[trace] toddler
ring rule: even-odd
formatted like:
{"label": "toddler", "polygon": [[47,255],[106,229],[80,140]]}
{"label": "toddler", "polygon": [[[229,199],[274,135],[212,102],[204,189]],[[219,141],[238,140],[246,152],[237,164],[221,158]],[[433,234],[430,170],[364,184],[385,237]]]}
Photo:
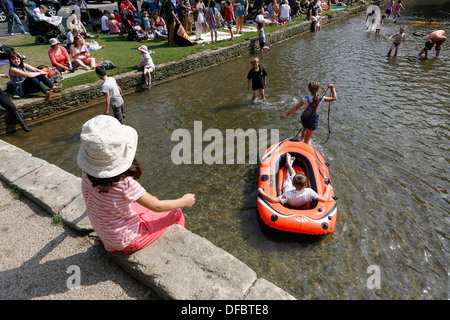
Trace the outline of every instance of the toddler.
{"label": "toddler", "polygon": [[136,66],[138,67],[137,68],[143,67],[143,73],[146,85],[146,89],[150,89],[152,85],[151,82],[151,73],[155,70],[155,66],[153,61],[148,50],[148,46],[143,45],[138,48],[138,49],[142,56],[142,62]]}
{"label": "toddler", "polygon": [[262,188],[257,189],[259,193],[268,200],[274,202],[295,207],[299,207],[313,200],[323,201],[327,201],[332,188],[331,184],[327,184],[326,191],[322,196],[318,195],[315,191],[307,186],[307,179],[304,173],[296,173],[292,166],[295,159],[288,152],[286,155],[286,165],[288,169],[288,173],[286,178],[283,183],[282,194],[280,197],[274,197],[266,194]]}
{"label": "toddler", "polygon": [[401,27],[398,33],[392,35],[387,39],[389,40],[394,37],[394,41],[392,44],[390,49],[388,53],[388,56],[390,56],[392,51],[395,49],[394,57],[397,56],[399,49],[401,43],[405,44],[406,40],[406,37],[405,32],[406,28],[405,27]]}
{"label": "toddler", "polygon": [[172,200],[160,200],[146,192],[137,180],[141,177],[142,173],[141,163],[135,158],[137,148],[138,136],[135,129],[127,125],[123,125],[113,117],[106,115],[99,115],[84,123],[80,136],[81,143],[77,158],[77,162],[82,171],[82,194],[84,198],[89,219],[95,231],[108,251],[121,251],[127,253],[131,253],[146,247],[158,238],[167,228],[173,224],[185,225],[185,218],[180,208],[193,206],[195,202],[195,194],[186,194],[180,198]]}

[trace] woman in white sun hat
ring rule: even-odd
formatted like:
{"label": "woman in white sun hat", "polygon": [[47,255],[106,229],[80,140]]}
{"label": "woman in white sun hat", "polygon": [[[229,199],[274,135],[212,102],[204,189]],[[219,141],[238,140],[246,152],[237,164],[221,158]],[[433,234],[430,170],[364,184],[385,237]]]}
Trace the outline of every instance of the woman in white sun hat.
{"label": "woman in white sun hat", "polygon": [[184,226],[185,220],[180,207],[191,207],[195,202],[195,194],[186,194],[181,198],[173,200],[159,200],[148,193],[137,181],[142,174],[141,164],[135,158],[138,138],[136,130],[130,126],[122,125],[116,118],[106,115],[99,115],[86,122],[83,126],[80,137],[81,143],[77,159],[78,164],[82,171],[82,191],[88,215],[94,229],[108,251],[122,251],[126,253],[134,252],[147,246],[159,237],[166,228],[175,223]]}

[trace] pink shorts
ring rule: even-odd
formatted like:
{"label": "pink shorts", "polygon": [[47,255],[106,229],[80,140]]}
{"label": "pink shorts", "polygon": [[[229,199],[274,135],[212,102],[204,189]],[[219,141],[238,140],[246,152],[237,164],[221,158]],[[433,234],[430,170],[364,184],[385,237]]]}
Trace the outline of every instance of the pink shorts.
{"label": "pink shorts", "polygon": [[185,223],[185,219],[181,209],[179,208],[171,211],[161,212],[155,212],[142,206],[135,202],[136,203],[131,204],[131,208],[138,213],[140,218],[139,225],[139,230],[137,235],[125,249],[121,250],[126,253],[131,253],[141,249],[147,246],[157,239],[163,232],[168,227],[176,223],[184,227]]}

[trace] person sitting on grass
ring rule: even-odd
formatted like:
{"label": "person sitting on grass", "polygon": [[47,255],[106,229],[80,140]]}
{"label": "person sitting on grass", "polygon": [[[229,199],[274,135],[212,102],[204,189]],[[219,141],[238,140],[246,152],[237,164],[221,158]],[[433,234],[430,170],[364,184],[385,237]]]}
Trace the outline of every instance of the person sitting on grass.
{"label": "person sitting on grass", "polygon": [[95,62],[95,58],[90,57],[90,53],[88,48],[84,42],[84,40],[81,35],[77,35],[76,37],[75,35],[74,41],[70,48],[70,53],[74,61],[78,62],[80,66],[86,70],[94,70],[95,68],[96,63]]}
{"label": "person sitting on grass", "polygon": [[109,28],[109,34],[120,34],[121,27],[121,23],[117,20],[115,15],[114,14],[110,14],[109,19],[107,22],[107,24]]}
{"label": "person sitting on grass", "polygon": [[51,47],[48,52],[49,57],[52,65],[59,71],[63,74],[74,72],[79,66],[78,62],[74,61],[72,64],[68,53],[65,47],[61,46],[59,41],[55,38],[51,38],[49,41]]}

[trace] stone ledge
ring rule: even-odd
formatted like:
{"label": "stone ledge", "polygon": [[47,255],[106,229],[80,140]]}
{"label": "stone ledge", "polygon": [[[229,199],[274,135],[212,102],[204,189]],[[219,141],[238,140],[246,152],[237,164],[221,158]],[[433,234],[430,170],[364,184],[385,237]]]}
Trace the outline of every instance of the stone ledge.
{"label": "stone ledge", "polygon": [[[208,240],[197,235],[178,225],[173,225],[166,230],[155,242],[141,250],[129,255],[119,252],[108,252],[109,257],[121,266],[126,272],[154,290],[164,299],[191,300],[279,299],[296,299],[265,279],[257,279],[256,273],[246,265],[224,250],[217,247]],[[93,229],[87,216],[84,201],[81,192],[81,179],[4,141],[0,139],[0,157],[3,161],[0,167],[0,178],[22,190],[24,194],[52,215],[60,214],[65,224],[69,227],[83,233],[89,232]]]}

